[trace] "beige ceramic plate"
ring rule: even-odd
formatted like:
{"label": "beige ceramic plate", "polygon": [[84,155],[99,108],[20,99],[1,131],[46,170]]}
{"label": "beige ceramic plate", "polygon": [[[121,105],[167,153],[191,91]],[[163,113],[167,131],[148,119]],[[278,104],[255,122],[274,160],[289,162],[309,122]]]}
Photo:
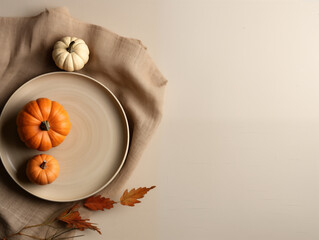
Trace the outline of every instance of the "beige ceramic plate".
{"label": "beige ceramic plate", "polygon": [[[64,72],[57,72],[42,75],[31,80],[18,89],[7,102],[0,117],[0,156],[7,171],[17,184],[30,193],[44,199],[54,201],[72,201],[85,198],[99,191],[110,183],[120,170],[125,160],[129,144],[129,134],[128,123],[124,111],[116,97],[105,87],[92,78],[81,74]],[[17,133],[15,120],[18,112],[26,103],[41,97],[46,97],[62,104],[68,113],[71,123],[71,131],[64,141],[60,145],[45,152],[29,149],[20,140]],[[58,178],[51,184],[43,186],[33,184],[28,181],[25,174],[26,161],[33,156],[42,153],[52,155],[57,159],[60,165],[60,173]]]}

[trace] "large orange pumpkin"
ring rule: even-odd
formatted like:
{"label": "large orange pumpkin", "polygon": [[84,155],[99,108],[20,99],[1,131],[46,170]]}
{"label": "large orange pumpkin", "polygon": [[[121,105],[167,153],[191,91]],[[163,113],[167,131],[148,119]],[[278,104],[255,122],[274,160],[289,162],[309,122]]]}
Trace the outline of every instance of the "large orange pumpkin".
{"label": "large orange pumpkin", "polygon": [[53,147],[57,146],[63,142],[70,130],[71,126],[68,115],[62,105],[55,101],[45,98],[40,98],[36,100],[27,103],[24,107],[19,113],[17,117],[17,128],[20,139],[25,143],[27,147],[41,151],[46,151]]}
{"label": "large orange pumpkin", "polygon": [[28,161],[26,170],[26,174],[30,181],[37,184],[44,185],[51,183],[58,177],[60,168],[58,163],[56,159],[53,157],[49,155],[43,154],[39,154],[41,155],[37,155]]}

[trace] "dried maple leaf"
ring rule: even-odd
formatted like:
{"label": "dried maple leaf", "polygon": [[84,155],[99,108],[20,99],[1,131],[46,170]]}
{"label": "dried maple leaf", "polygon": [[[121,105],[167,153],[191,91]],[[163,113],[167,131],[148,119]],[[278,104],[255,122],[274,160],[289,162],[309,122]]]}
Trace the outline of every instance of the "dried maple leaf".
{"label": "dried maple leaf", "polygon": [[82,231],[86,229],[89,229],[97,231],[100,235],[101,234],[100,229],[93,225],[93,223],[87,222],[91,219],[82,219],[79,212],[77,210],[79,207],[78,203],[71,208],[66,210],[57,217],[57,220],[67,223],[67,227],[70,228],[75,228]]}
{"label": "dried maple leaf", "polygon": [[151,186],[153,187],[147,188],[145,187],[136,189],[134,188],[129,191],[126,189],[120,199],[120,202],[122,205],[133,206],[137,203],[140,203],[140,201],[136,199],[138,199],[143,198],[146,193],[150,190],[154,188],[155,188],[155,186]]}
{"label": "dried maple leaf", "polygon": [[113,208],[113,206],[115,203],[117,203],[110,199],[109,198],[101,197],[101,195],[96,195],[98,196],[92,196],[85,200],[84,206],[92,210],[97,211],[95,210],[100,210],[104,211],[104,209],[109,209]]}

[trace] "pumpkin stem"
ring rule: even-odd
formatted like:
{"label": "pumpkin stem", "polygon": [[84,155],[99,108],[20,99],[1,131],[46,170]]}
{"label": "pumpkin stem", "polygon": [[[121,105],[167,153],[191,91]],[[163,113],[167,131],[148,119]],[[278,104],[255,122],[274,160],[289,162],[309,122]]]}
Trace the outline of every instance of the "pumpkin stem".
{"label": "pumpkin stem", "polygon": [[50,125],[48,121],[42,121],[40,127],[40,129],[44,131],[45,129],[45,131],[49,131],[50,127]]}
{"label": "pumpkin stem", "polygon": [[47,164],[46,160],[43,160],[43,161],[40,166],[43,170],[44,169],[47,167],[46,162]]}
{"label": "pumpkin stem", "polygon": [[73,52],[73,48],[71,47],[74,45],[75,41],[72,41],[69,45],[67,49],[67,50],[69,53]]}

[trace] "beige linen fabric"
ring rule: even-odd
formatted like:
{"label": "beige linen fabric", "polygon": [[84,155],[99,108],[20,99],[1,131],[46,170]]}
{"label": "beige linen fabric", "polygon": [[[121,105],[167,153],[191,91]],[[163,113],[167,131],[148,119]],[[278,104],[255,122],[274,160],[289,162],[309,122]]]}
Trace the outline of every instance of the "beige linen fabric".
{"label": "beige linen fabric", "polygon": [[[128,116],[131,134],[131,143],[126,162],[117,178],[106,188],[100,193],[105,196],[111,196],[124,189],[123,185],[131,174],[140,158],[145,147],[161,118],[163,97],[166,81],[149,56],[144,46],[137,40],[122,37],[99,26],[84,23],[72,18],[66,8],[58,8],[45,11],[35,17],[17,18],[0,18],[0,43],[2,51],[0,53],[0,110],[1,112],[6,102],[14,91],[28,80],[41,74],[59,70],[55,65],[51,56],[52,48],[55,42],[65,36],[74,36],[84,39],[90,49],[90,59],[87,65],[79,72],[93,77],[109,88],[117,97],[122,104]],[[8,176],[1,162],[0,167],[0,239],[14,232],[18,231],[26,225],[39,223],[55,212],[67,207],[68,203],[57,203],[41,200],[25,192]],[[34,229],[32,233],[39,235],[45,234]]]}

